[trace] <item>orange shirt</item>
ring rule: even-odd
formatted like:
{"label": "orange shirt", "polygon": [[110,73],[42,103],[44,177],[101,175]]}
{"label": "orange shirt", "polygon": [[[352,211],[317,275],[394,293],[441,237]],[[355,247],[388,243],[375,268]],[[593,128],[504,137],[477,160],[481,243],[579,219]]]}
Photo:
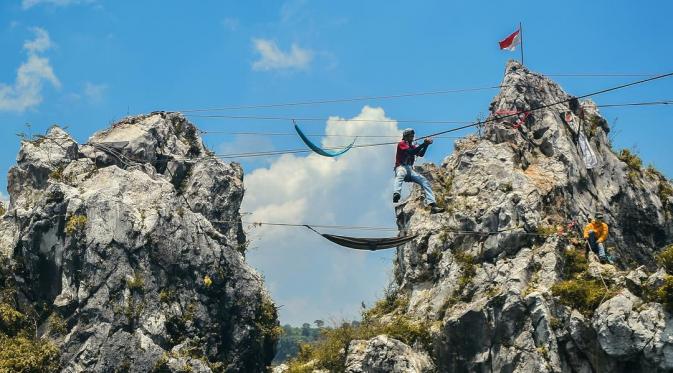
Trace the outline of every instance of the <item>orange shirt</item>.
{"label": "orange shirt", "polygon": [[592,220],[590,223],[585,226],[584,231],[584,238],[588,240],[589,232],[594,231],[596,235],[597,242],[603,242],[607,239],[608,235],[608,225],[603,222],[597,222],[596,220]]}

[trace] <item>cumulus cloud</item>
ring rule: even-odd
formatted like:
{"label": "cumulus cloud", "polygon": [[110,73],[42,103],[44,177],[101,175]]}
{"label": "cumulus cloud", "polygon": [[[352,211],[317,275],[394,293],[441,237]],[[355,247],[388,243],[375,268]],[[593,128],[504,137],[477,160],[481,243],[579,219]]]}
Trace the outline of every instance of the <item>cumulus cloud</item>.
{"label": "cumulus cloud", "polygon": [[86,3],[90,3],[94,0],[22,0],[22,9],[28,9],[34,6],[42,4],[46,4],[58,6],[65,6]]}
{"label": "cumulus cloud", "polygon": [[260,70],[265,71],[283,69],[304,69],[309,65],[313,58],[313,54],[310,50],[304,49],[293,43],[289,52],[285,52],[280,49],[274,41],[263,39],[253,39],[254,48],[260,55],[259,60],[255,61],[252,66],[253,70]]}
{"label": "cumulus cloud", "polygon": [[[258,168],[245,177],[246,192],[242,209],[252,213],[244,220],[275,222],[380,226],[393,227],[395,219],[391,202],[394,159],[394,147],[356,148],[338,158],[327,158],[314,154],[305,156],[285,155],[272,162],[268,167]],[[281,321],[299,325],[318,319],[323,320],[358,317],[361,301],[370,304],[380,296],[390,277],[392,251],[372,253],[346,249],[335,245],[304,228],[288,228],[261,226],[249,233],[255,247],[248,255],[248,260],[263,273],[275,299],[281,306]],[[347,137],[325,137],[321,145],[328,147],[338,147],[348,144],[355,135],[373,135],[400,136],[397,123],[385,117],[384,109],[366,107],[353,119],[374,121],[341,121],[335,117],[328,119],[325,131],[327,135],[343,135]],[[382,141],[365,138],[357,144]],[[390,232],[375,232],[374,235],[395,235]],[[348,235],[359,234],[349,230]]]}
{"label": "cumulus cloud", "polygon": [[53,46],[48,34],[43,28],[34,28],[35,39],[24,42],[23,48],[27,51],[28,59],[18,67],[15,82],[11,85],[0,83],[0,110],[9,111],[16,111],[20,112],[37,105],[42,101],[42,91],[44,83],[48,82],[55,87],[60,87],[60,83],[53,70],[48,59],[39,54],[45,52]]}

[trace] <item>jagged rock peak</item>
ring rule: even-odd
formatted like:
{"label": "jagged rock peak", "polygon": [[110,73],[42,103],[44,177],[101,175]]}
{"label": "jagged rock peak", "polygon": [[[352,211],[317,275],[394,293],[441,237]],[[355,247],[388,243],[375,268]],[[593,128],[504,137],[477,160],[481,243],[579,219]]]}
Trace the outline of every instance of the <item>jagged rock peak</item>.
{"label": "jagged rock peak", "polygon": [[[512,61],[508,62],[501,89],[490,106],[492,122],[481,128],[481,136],[470,136],[456,142],[455,149],[438,167],[428,163],[418,168],[432,182],[439,204],[446,207],[446,213],[431,215],[423,205],[420,190],[414,187],[411,197],[396,209],[398,227],[419,237],[398,249],[391,289],[404,309],[390,312],[406,314],[418,321],[433,322],[433,362],[438,372],[495,371],[524,372],[644,372],[673,370],[673,360],[666,351],[673,349],[669,331],[673,326],[673,317],[657,297],[673,279],[655,267],[655,255],[673,241],[673,184],[655,169],[645,168],[631,153],[614,151],[608,138],[609,126],[592,101],[573,102],[558,84]],[[579,231],[596,212],[604,213],[611,230],[606,246],[616,265],[599,264],[593,256],[583,260],[585,246]],[[498,120],[506,112],[531,112],[524,120],[514,117]],[[531,109],[558,102],[563,102],[538,111]]]}
{"label": "jagged rock peak", "polygon": [[[39,139],[23,141],[16,165],[10,169],[8,187],[11,201],[8,212],[0,218],[1,285],[3,293],[15,295],[1,299],[2,304],[35,317],[34,327],[23,325],[21,329],[53,343],[60,352],[59,367],[64,372],[153,371],[264,371],[273,357],[274,344],[278,335],[276,309],[263,286],[262,278],[246,264],[243,256],[246,239],[241,226],[239,208],[243,196],[242,171],[239,165],[222,161],[208,155],[195,126],[178,113],[153,113],[127,118],[92,136],[86,144],[77,144],[62,128],[54,127]],[[11,335],[17,331],[3,328],[0,332]]]}

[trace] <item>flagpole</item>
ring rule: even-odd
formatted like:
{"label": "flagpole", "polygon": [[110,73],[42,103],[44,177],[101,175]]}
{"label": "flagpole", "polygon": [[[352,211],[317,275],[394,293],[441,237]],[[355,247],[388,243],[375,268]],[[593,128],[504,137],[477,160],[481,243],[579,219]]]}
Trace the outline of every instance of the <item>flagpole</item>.
{"label": "flagpole", "polygon": [[524,48],[523,35],[522,24],[520,21],[519,27],[521,46],[521,64],[524,65]]}

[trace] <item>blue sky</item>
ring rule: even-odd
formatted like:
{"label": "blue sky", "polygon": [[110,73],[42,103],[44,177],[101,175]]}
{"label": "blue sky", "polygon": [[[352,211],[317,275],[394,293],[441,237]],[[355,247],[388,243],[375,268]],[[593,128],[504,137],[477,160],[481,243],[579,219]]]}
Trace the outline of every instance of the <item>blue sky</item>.
{"label": "blue sky", "polygon": [[[182,110],[225,106],[417,92],[496,85],[501,81],[505,61],[520,54],[499,51],[496,44],[523,21],[526,65],[533,70],[547,74],[588,73],[660,73],[673,71],[671,43],[673,3],[655,1],[646,6],[628,1],[566,1],[562,6],[536,1],[511,2],[497,7],[494,2],[306,1],[198,1],[8,0],[0,2],[0,129],[5,145],[0,149],[0,171],[5,174],[14,162],[19,144],[17,132],[41,133],[53,123],[64,125],[80,141],[125,115],[160,110]],[[304,156],[243,160],[248,191],[244,206],[256,217],[334,224],[394,225],[388,199],[390,171],[381,172],[393,150],[382,148],[331,163]],[[369,304],[381,294],[390,273],[392,253],[363,254],[345,251],[302,231],[283,233],[276,231],[251,232],[255,243],[248,260],[265,276],[274,297],[281,305],[281,321],[295,323],[323,319],[352,318],[363,300]],[[486,112],[495,90],[468,93],[280,108],[229,111],[222,114],[310,117],[471,120]],[[604,109],[605,118],[616,125],[616,147],[636,147],[645,163],[653,163],[671,177],[673,173],[671,107]],[[204,137],[209,146],[221,153],[303,147],[296,137],[254,137],[211,134]],[[673,78],[596,97],[598,104],[673,99]],[[293,130],[289,122],[237,121],[191,117],[202,130],[285,132]],[[557,77],[567,91],[577,95],[637,79],[624,77],[597,78]],[[309,132],[340,132],[345,127],[323,121],[299,123]],[[441,140],[431,147],[427,159],[438,162],[452,150],[451,140]],[[362,132],[395,134],[407,124],[356,127]],[[418,133],[440,131],[447,125],[418,125]],[[0,179],[0,189],[6,198],[6,178]],[[280,181],[275,191],[267,187]]]}

